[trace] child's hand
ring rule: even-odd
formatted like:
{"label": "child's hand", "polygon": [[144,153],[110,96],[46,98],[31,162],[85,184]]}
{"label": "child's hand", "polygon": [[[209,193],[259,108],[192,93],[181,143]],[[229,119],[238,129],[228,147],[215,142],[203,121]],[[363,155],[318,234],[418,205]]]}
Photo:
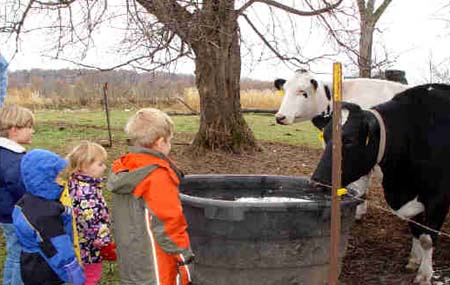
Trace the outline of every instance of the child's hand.
{"label": "child's hand", "polygon": [[112,242],[106,246],[102,247],[100,251],[100,255],[103,259],[104,260],[112,261],[116,261],[117,259],[116,251],[115,250],[116,246],[114,242]]}
{"label": "child's hand", "polygon": [[102,240],[100,239],[95,239],[93,243],[93,246],[96,248],[100,248],[100,249],[104,247],[104,244]]}
{"label": "child's hand", "polygon": [[77,259],[75,258],[68,264],[63,267],[66,271],[68,277],[68,281],[73,283],[71,284],[75,285],[81,285],[85,283],[85,277],[83,268],[79,265]]}

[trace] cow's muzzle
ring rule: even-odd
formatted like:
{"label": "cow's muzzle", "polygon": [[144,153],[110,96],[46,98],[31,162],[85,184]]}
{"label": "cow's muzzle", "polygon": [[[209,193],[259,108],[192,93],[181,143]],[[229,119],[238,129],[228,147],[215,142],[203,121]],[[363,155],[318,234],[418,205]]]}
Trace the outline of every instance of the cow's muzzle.
{"label": "cow's muzzle", "polygon": [[285,125],[287,124],[286,121],[286,116],[276,116],[276,122],[279,124]]}

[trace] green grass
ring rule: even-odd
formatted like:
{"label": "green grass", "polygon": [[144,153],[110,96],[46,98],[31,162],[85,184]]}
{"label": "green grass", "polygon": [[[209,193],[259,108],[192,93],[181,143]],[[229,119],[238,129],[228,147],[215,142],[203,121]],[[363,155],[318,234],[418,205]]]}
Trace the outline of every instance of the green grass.
{"label": "green grass", "polygon": [[[78,111],[38,111],[36,114],[37,123],[35,127],[35,133],[30,148],[42,148],[51,150],[65,156],[72,146],[81,140],[108,140],[108,135],[105,114],[101,111],[90,111],[80,110]],[[275,125],[274,115],[249,114],[244,117],[258,140],[284,143],[298,145],[305,145],[314,148],[320,148],[321,144],[318,139],[318,131],[308,122],[287,126]],[[112,130],[113,140],[116,141],[125,139],[123,128],[127,120],[133,113],[124,111],[112,110],[110,114],[110,118]],[[182,133],[195,134],[199,126],[199,116],[171,116],[175,124],[175,129],[176,133]],[[106,284],[113,285],[118,284],[117,270],[111,270],[109,263],[105,262],[102,280],[100,284]],[[3,269],[3,265],[5,258],[5,247],[3,235],[0,238],[0,280],[1,280]],[[113,148],[108,150],[110,159],[117,157],[119,153],[123,151],[121,148]],[[105,198],[109,200],[108,192],[105,190]]]}
{"label": "green grass", "polygon": [[[47,112],[37,112],[38,128],[33,145],[43,145],[47,146],[48,140],[48,136],[42,137],[38,134],[41,130],[51,137],[55,137],[55,141],[59,141],[66,136],[67,138],[84,139],[95,139],[102,138],[106,139],[108,136],[106,129],[106,121],[105,114],[100,111],[72,111],[68,112],[58,111]],[[284,126],[276,124],[273,115],[249,114],[244,117],[258,140],[278,142],[293,144],[302,144],[314,148],[320,148],[321,145],[318,139],[318,132],[310,122],[306,122],[288,126]],[[171,116],[175,124],[175,129],[177,133],[197,133],[199,125],[199,116]],[[133,113],[123,111],[113,110],[110,114],[110,120],[114,137],[123,136],[123,128],[127,120]],[[57,122],[77,125],[71,130],[59,131],[59,134],[53,133],[54,129],[48,130],[45,123],[53,123]],[[84,130],[80,133],[79,126],[93,126],[104,127],[105,130]]]}

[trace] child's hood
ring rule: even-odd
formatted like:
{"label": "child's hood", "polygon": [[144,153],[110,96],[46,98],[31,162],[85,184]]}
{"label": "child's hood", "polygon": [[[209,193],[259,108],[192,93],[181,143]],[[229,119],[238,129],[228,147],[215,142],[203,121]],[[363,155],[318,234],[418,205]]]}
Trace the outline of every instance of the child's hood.
{"label": "child's hood", "polygon": [[161,153],[142,148],[130,147],[130,152],[127,154],[114,161],[112,165],[112,172],[107,184],[107,186],[112,192],[125,194],[132,191],[136,185],[140,182],[155,169],[159,167],[167,169],[170,176],[176,184],[178,184],[182,175],[181,171],[179,171],[172,161]]}
{"label": "child's hood", "polygon": [[56,182],[57,175],[67,166],[67,161],[55,153],[46,150],[36,149],[25,154],[21,162],[21,173],[23,181],[27,191],[28,192],[33,195],[47,199],[55,200],[60,198],[63,187]]}

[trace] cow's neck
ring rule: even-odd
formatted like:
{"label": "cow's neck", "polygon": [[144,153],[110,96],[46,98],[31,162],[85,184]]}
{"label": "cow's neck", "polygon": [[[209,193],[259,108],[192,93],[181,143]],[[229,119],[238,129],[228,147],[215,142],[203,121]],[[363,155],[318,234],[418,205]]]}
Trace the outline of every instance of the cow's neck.
{"label": "cow's neck", "polygon": [[[410,155],[411,147],[409,140],[410,134],[410,126],[415,122],[411,122],[409,109],[412,107],[407,104],[393,100],[373,107],[378,111],[382,117],[386,128],[386,149],[383,159],[379,164],[383,174],[383,179],[382,183],[384,191],[384,195],[388,205],[395,211],[409,201],[413,200],[418,194],[414,184],[415,179],[411,170],[412,164]],[[416,117],[422,114],[415,114]]]}
{"label": "cow's neck", "polygon": [[385,150],[382,159],[379,163],[382,168],[384,164],[389,164],[390,161],[398,161],[403,156],[406,143],[407,135],[408,117],[405,113],[405,106],[395,101],[392,100],[376,106],[372,108],[379,113],[383,121],[385,128]]}

